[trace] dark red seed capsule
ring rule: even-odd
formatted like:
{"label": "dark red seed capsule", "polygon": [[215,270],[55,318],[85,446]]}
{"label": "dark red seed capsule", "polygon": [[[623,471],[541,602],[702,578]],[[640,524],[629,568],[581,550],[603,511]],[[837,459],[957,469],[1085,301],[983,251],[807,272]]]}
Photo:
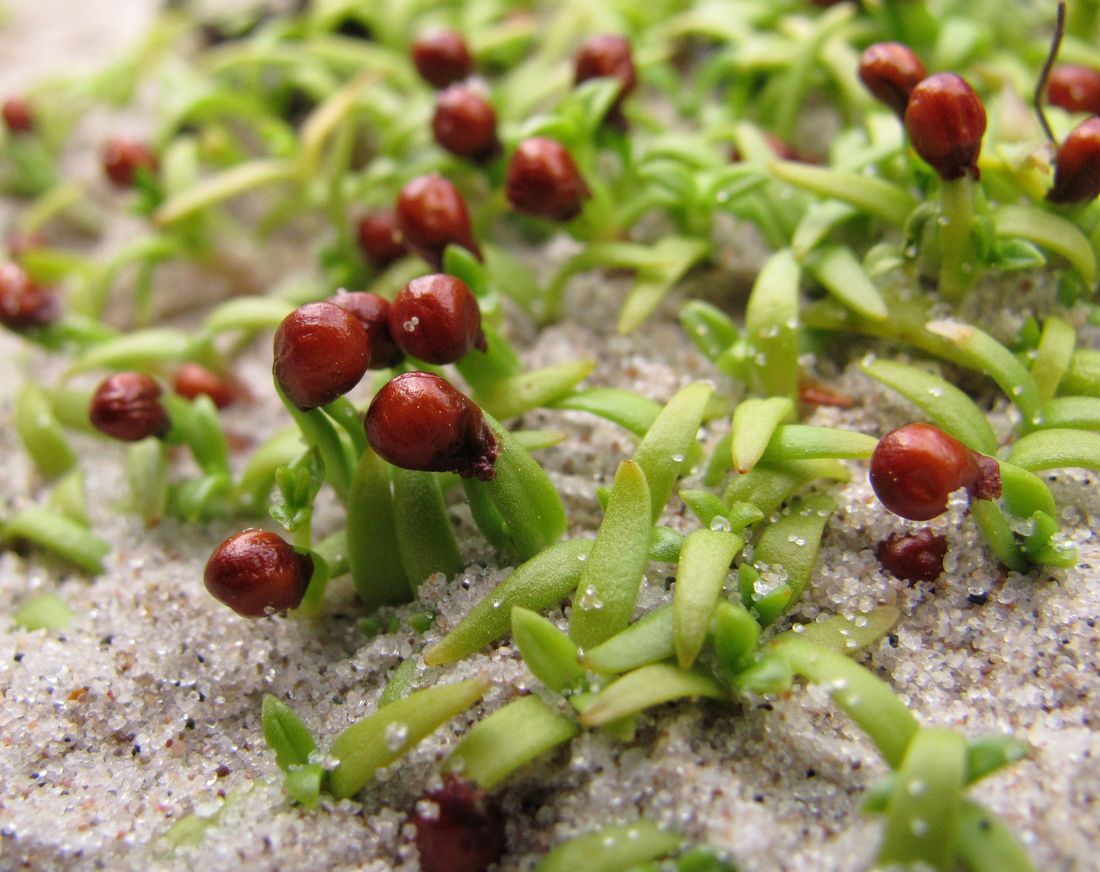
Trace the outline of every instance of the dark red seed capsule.
{"label": "dark red seed capsule", "polygon": [[905,114],[905,126],[914,149],[945,180],[954,180],[968,174],[976,179],[980,176],[977,164],[986,123],[986,114],[980,97],[962,77],[951,73],[940,73],[924,79],[911,92]]}
{"label": "dark red seed capsule", "polygon": [[605,34],[590,37],[583,42],[575,56],[574,81],[578,85],[591,79],[603,77],[617,77],[622,84],[617,97],[608,113],[607,120],[619,128],[624,128],[626,122],[622,110],[623,100],[637,87],[637,76],[633,61],[630,42],[623,36],[615,34]]}
{"label": "dark red seed capsule", "polygon": [[244,617],[259,618],[299,606],[313,573],[313,561],[310,555],[297,552],[277,534],[257,529],[247,529],[223,541],[213,553],[205,566],[204,581],[209,594]]}
{"label": "dark red seed capsule", "polygon": [[12,134],[20,135],[30,133],[34,127],[34,117],[29,104],[23,97],[9,97],[3,101],[0,111],[5,125]]}
{"label": "dark red seed capsule", "polygon": [[496,116],[493,107],[485,97],[470,87],[462,84],[454,84],[438,94],[432,125],[435,140],[443,148],[454,155],[478,161],[490,159],[500,153],[501,149],[496,130]]}
{"label": "dark red seed capsule", "polygon": [[456,362],[473,348],[486,349],[485,339],[481,329],[481,317],[477,300],[464,282],[450,275],[437,274],[416,278],[398,293],[389,311],[389,331],[395,342],[407,353],[428,363],[443,364]]}
{"label": "dark red seed capsule", "polygon": [[418,801],[409,819],[417,831],[415,839],[423,872],[483,872],[500,859],[506,847],[505,823],[500,808],[486,793],[453,773],[446,773],[441,789],[431,791]]}
{"label": "dark red seed capsule", "polygon": [[408,469],[428,471],[453,471],[462,476],[490,480],[495,476],[494,464],[499,452],[497,440],[478,406],[440,377],[425,372],[410,372],[396,377],[383,386],[371,403],[365,418],[365,429],[370,444],[378,454],[393,465]]}
{"label": "dark red seed capsule", "polygon": [[1055,169],[1053,185],[1046,198],[1056,204],[1084,203],[1100,195],[1100,117],[1093,116],[1085,120],[1069,133],[1058,148],[1055,158]]}
{"label": "dark red seed capsule", "polygon": [[407,254],[407,249],[398,225],[396,214],[391,210],[372,212],[359,220],[357,227],[357,235],[360,247],[369,262],[378,269],[382,269]]}
{"label": "dark red seed capsule", "polygon": [[930,520],[946,511],[949,495],[960,488],[972,489],[979,480],[981,470],[976,453],[943,431],[929,424],[917,423],[904,426],[888,433],[879,440],[870,462],[870,480],[873,490],[886,508],[898,515],[913,520]]}
{"label": "dark red seed capsule", "polygon": [[1100,115],[1100,71],[1085,66],[1065,64],[1056,66],[1051,70],[1047,90],[1047,99],[1050,104],[1061,108],[1069,112],[1084,112],[1094,115]]}
{"label": "dark red seed capsule", "polygon": [[117,187],[132,187],[139,169],[155,175],[160,165],[157,156],[149,146],[144,143],[124,138],[113,138],[106,144],[103,154],[103,167],[106,175]]}
{"label": "dark red seed capsule", "polygon": [[328,299],[328,301],[352,313],[366,330],[370,341],[370,361],[367,369],[378,369],[394,366],[403,359],[404,353],[394,341],[390,331],[389,318],[391,305],[389,301],[377,294],[370,292],[342,292]]}
{"label": "dark red seed capsule", "polygon": [[444,251],[449,243],[464,247],[480,259],[480,249],[474,239],[468,209],[458,189],[448,180],[436,175],[415,177],[402,188],[397,201],[396,210],[398,225],[407,245],[436,269],[441,269]]}
{"label": "dark red seed capsule", "polygon": [[869,92],[877,99],[892,109],[900,118],[904,117],[910,94],[917,84],[927,76],[926,69],[919,57],[906,45],[896,42],[881,42],[869,46],[861,55],[858,71],[860,79]]}
{"label": "dark red seed capsule", "polygon": [[559,143],[551,139],[536,137],[521,142],[509,161],[506,176],[506,196],[512,208],[521,213],[557,221],[568,221],[579,214],[590,191],[568,151]]}
{"label": "dark red seed capsule", "polygon": [[936,533],[930,528],[924,527],[909,533],[893,533],[876,546],[876,556],[883,570],[898,578],[914,583],[924,581],[934,581],[943,571],[943,562],[947,549],[947,541],[944,536]]}
{"label": "dark red seed capsule", "polygon": [[23,267],[15,263],[9,262],[0,265],[0,323],[12,331],[20,332],[52,323],[58,317],[59,309],[57,300],[53,293],[45,290],[34,281]]}
{"label": "dark red seed capsule", "polygon": [[464,39],[459,33],[448,30],[440,30],[419,37],[412,46],[412,60],[419,74],[430,84],[437,88],[443,88],[467,78],[473,70],[473,60]]}
{"label": "dark red seed capsule", "polygon": [[160,401],[161,389],[155,380],[145,374],[133,372],[121,372],[109,376],[101,382],[93,396],[89,411],[90,421],[97,430],[117,440],[128,442],[135,442],[151,436],[162,437],[169,431],[171,423]]}
{"label": "dark red seed capsule", "polygon": [[360,381],[370,362],[370,341],[366,330],[354,314],[327,301],[302,305],[283,320],[274,336],[274,377],[290,401],[299,409],[308,410],[327,404],[351,390]]}
{"label": "dark red seed capsule", "polygon": [[200,396],[207,396],[219,410],[230,405],[238,398],[238,390],[233,381],[196,363],[190,362],[183,364],[175,373],[173,381],[174,392],[192,401]]}

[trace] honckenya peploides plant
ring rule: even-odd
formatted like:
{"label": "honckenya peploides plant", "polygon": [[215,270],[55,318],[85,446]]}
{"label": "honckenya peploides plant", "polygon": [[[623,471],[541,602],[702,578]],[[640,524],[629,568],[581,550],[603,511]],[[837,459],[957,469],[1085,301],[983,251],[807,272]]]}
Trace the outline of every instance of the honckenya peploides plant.
{"label": "honckenya peploides plant", "polygon": [[[284,846],[287,826],[319,834],[300,859],[233,855],[267,868],[577,869],[904,868],[990,872],[1088,864],[1096,734],[1094,478],[1100,467],[1100,319],[1092,302],[1100,250],[1100,19],[1092,5],[1006,8],[993,2],[765,3],[741,0],[652,4],[310,2],[253,5],[240,19],[170,2],[145,43],[104,71],[11,93],[0,107],[0,184],[15,206],[9,261],[0,265],[0,316],[17,370],[9,420],[28,457],[0,504],[0,557],[21,639],[121,638],[111,621],[138,542],[150,543],[158,570],[188,576],[158,651],[211,639],[199,662],[223,667],[210,711],[186,717],[212,754],[233,747],[224,788],[197,787],[137,839],[166,862],[215,864],[246,830]],[[81,139],[107,103],[133,108],[146,133]],[[41,864],[22,820],[5,831],[29,865]],[[145,723],[127,739],[138,766],[151,743]],[[75,172],[72,154],[97,156],[95,179]],[[96,594],[95,621],[74,604],[87,588]],[[203,561],[177,555],[197,542]]]}

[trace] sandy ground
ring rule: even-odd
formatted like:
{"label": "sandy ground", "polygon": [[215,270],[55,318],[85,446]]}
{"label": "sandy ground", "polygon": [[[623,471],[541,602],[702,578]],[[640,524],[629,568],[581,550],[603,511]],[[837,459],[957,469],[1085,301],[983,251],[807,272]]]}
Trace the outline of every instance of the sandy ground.
{"label": "sandy ground", "polygon": [[[420,593],[437,622],[424,636],[407,628],[363,641],[351,591],[338,585],[322,621],[241,620],[208,598],[200,581],[206,556],[232,527],[165,524],[150,532],[117,508],[125,492],[121,447],[91,438],[76,438],[97,533],[115,544],[105,573],[90,580],[45,557],[0,553],[0,598],[9,612],[38,591],[57,592],[78,615],[69,630],[25,632],[0,618],[0,869],[232,868],[297,870],[417,868],[404,817],[466,725],[535,683],[510,645],[503,645],[447,670],[425,671],[424,684],[482,674],[495,684],[482,706],[449,724],[352,801],[327,802],[314,814],[288,804],[259,729],[260,698],[267,691],[290,701],[323,743],[372,708],[391,669],[403,658],[440,635],[507,572],[455,509],[470,567],[455,580],[431,579]],[[1001,575],[970,522],[957,512],[934,522],[950,540],[948,572],[936,583],[910,587],[880,572],[873,545],[904,522],[881,511],[859,467],[843,490],[811,588],[795,614],[803,619],[893,601],[903,613],[895,634],[875,645],[864,661],[894,685],[922,721],[974,734],[1009,731],[1032,744],[1031,756],[974,791],[1021,835],[1038,867],[1051,871],[1100,868],[1100,769],[1098,644],[1100,488],[1082,472],[1050,476],[1065,527],[1080,547],[1080,567],[1047,574]],[[733,705],[683,704],[644,717],[636,743],[621,747],[592,732],[506,784],[501,793],[510,832],[504,868],[527,868],[554,843],[598,824],[641,816],[677,827],[693,841],[727,849],[743,870],[861,870],[872,863],[879,825],[859,814],[861,795],[886,769],[873,748],[819,690],[798,687],[789,697]],[[691,380],[716,377],[674,324],[676,301],[630,338],[612,333],[621,288],[593,279],[570,292],[581,316],[542,333],[525,354],[530,366],[566,360],[599,349],[594,383],[629,385],[660,401]],[[113,0],[110,16],[68,0],[17,1],[0,33],[0,92],[15,91],[48,72],[90,68],[143,30],[152,2]],[[541,455],[566,499],[574,533],[592,535],[600,517],[593,490],[633,448],[625,433],[579,414],[528,415],[525,425],[563,429],[567,442]],[[0,481],[0,517],[44,498],[45,492],[12,431],[12,399],[24,377],[55,381],[60,366],[5,332],[0,338],[0,449],[7,460]],[[847,426],[878,435],[912,417],[904,403],[843,366],[831,379],[862,402],[850,412],[820,411],[812,422]],[[226,427],[258,439],[287,422],[269,390],[269,351],[263,342],[242,360],[241,375],[259,397],[255,405],[226,412]],[[163,838],[176,821],[193,814],[210,824],[194,843],[173,848]],[[646,607],[665,599],[666,566],[652,564],[642,594]],[[1012,422],[1000,405],[993,416],[1002,437]],[[999,289],[988,289],[989,312],[997,308]]]}

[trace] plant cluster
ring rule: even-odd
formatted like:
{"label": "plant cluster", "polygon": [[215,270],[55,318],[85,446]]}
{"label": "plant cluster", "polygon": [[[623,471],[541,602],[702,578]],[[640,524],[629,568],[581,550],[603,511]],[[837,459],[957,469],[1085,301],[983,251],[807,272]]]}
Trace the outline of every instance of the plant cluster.
{"label": "plant cluster", "polygon": [[[490,793],[518,770],[591,729],[631,743],[643,711],[684,697],[734,701],[790,691],[796,678],[820,684],[873,741],[892,771],[864,805],[885,820],[878,861],[948,870],[1030,870],[1028,857],[1003,824],[964,793],[969,785],[1027,754],[1022,742],[921,726],[886,684],[850,658],[888,633],[900,615],[889,605],[801,625],[787,616],[809,584],[851,461],[868,462],[872,487],[886,509],[914,522],[939,517],[960,494],[994,561],[1020,574],[1078,563],[1042,470],[1100,467],[1100,351],[1079,346],[1100,254],[1100,57],[1094,4],[1063,13],[984,2],[807,3],[803,0],[548,4],[495,0],[458,4],[326,2],[229,21],[168,10],[145,45],[96,77],[53,82],[2,103],[0,185],[26,201],[0,277],[0,323],[71,362],[61,384],[24,384],[14,411],[19,436],[53,493],[2,522],[4,542],[30,542],[94,574],[111,546],[88,527],[78,459],[67,430],[93,430],[125,443],[131,509],[151,526],[163,518],[257,524],[269,515],[289,538],[249,526],[212,552],[204,581],[214,597],[246,617],[320,615],[328,581],[350,574],[370,633],[391,605],[413,602],[424,579],[464,568],[448,505],[463,500],[481,536],[516,569],[455,627],[395,670],[376,710],[335,737],[324,751],[285,702],[265,697],[262,728],[293,800],[308,806],[355,795],[426,736],[479,701],[491,685],[485,677],[418,688],[418,667],[452,664],[509,635],[540,688],[485,715],[450,752],[443,787],[425,796],[439,814],[413,814],[424,869],[485,869],[506,849]],[[635,331],[676,291],[683,330],[713,368],[716,383],[690,383],[661,406],[629,390],[582,386],[597,360],[577,360],[530,371],[508,337],[512,320],[546,324],[564,317],[570,279],[594,270],[629,274],[617,329]],[[75,120],[101,102],[126,103],[149,77],[165,89],[151,139],[104,142],[101,166],[119,201],[144,220],[145,232],[101,263],[51,241],[59,226],[95,224],[89,206],[106,195],[60,177],[60,154]],[[570,530],[562,497],[535,457],[558,437],[515,423],[533,409],[584,411],[623,427],[637,444],[599,496],[604,515],[594,538]],[[910,401],[919,420],[880,437],[800,422],[814,406],[852,402],[815,379],[817,357],[874,341],[862,372]],[[663,857],[680,870],[731,869],[720,856],[642,820],[600,830],[554,848],[539,870],[655,868]],[[290,422],[237,464],[217,411],[241,397],[233,362],[258,337],[273,336],[273,384]],[[323,227],[309,277],[259,289],[234,264],[227,239],[263,247],[304,217]],[[212,306],[193,332],[155,322],[159,268],[180,259],[230,278],[236,294]],[[980,281],[1033,270],[1057,284],[1057,294],[1011,338],[970,322]],[[752,226],[769,251],[745,301],[694,297],[691,276],[722,270],[721,242],[731,223]],[[929,583],[944,573],[945,537],[923,526],[875,544],[883,569],[913,583]],[[925,362],[987,378],[1013,410],[1014,432],[1003,441],[978,402]],[[651,561],[676,567],[670,601],[637,617],[639,589]],[[550,276],[537,278],[517,250],[538,251],[560,233],[576,243]],[[315,502],[328,490],[343,510],[339,529],[315,530]],[[804,118],[815,113],[838,129],[829,142],[808,134]],[[65,607],[51,600],[25,620],[43,627]],[[569,601],[564,628],[540,614]],[[192,473],[172,462],[174,445],[191,452]],[[690,525],[670,520],[674,497],[690,511]],[[68,378],[109,372],[93,391]],[[345,396],[371,378],[369,405]]]}

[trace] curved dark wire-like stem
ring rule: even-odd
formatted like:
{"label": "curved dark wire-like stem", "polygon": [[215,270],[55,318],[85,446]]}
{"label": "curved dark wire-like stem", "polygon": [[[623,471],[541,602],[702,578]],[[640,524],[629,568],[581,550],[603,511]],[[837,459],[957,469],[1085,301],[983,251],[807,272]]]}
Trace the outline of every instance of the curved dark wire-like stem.
{"label": "curved dark wire-like stem", "polygon": [[1051,143],[1057,146],[1056,139],[1043,111],[1042,101],[1052,68],[1056,60],[1065,31],[1065,25],[1066,5],[1064,0],[1060,0],[1057,7],[1056,23],[1049,52],[1040,73],[1033,96],[1033,104],[1043,131]]}

